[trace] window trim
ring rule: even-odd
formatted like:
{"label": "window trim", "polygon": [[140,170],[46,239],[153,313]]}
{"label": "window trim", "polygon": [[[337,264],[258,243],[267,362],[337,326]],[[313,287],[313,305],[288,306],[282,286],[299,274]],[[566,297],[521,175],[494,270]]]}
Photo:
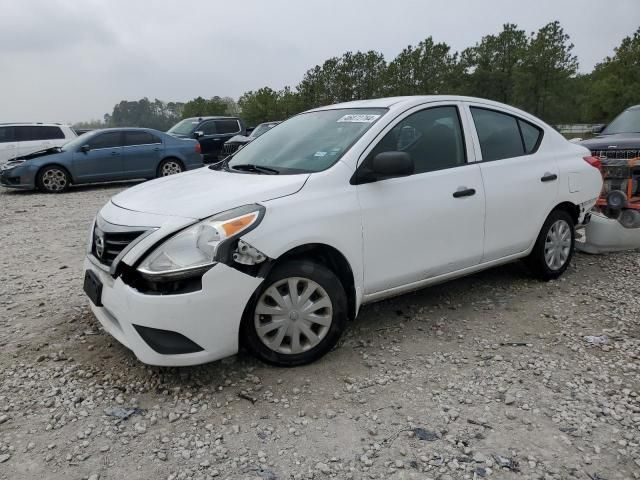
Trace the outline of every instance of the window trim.
{"label": "window trim", "polygon": [[[406,177],[411,177],[433,173],[456,168],[460,168],[475,164],[478,161],[470,161],[468,151],[469,147],[473,148],[473,144],[468,145],[465,129],[466,122],[463,120],[462,109],[464,105],[458,101],[443,101],[442,103],[438,102],[429,102],[414,106],[402,112],[399,112],[397,116],[390,120],[386,126],[379,132],[363,150],[358,159],[355,170],[349,181],[350,185],[358,185],[363,184],[358,177],[366,160],[378,144],[400,123],[409,117],[425,110],[444,107],[454,107],[457,115],[461,133],[464,158],[464,163],[454,166],[411,174]],[[394,178],[376,180],[374,183],[387,180],[392,180]]]}
{"label": "window trim", "polygon": [[[471,124],[474,129],[480,151],[480,159],[476,159],[476,162],[481,163],[486,163],[506,160],[523,157],[535,154],[538,150],[542,142],[545,133],[544,129],[530,121],[523,118],[513,113],[490,106],[480,106],[477,104],[467,103]],[[473,116],[473,109],[491,111],[489,112],[500,114],[511,117],[515,119],[524,153],[520,155],[493,160],[488,160],[484,159],[481,142],[475,120]],[[526,146],[520,125],[520,121],[523,121],[537,129],[540,133],[539,137],[535,146],[531,152],[527,153]]]}

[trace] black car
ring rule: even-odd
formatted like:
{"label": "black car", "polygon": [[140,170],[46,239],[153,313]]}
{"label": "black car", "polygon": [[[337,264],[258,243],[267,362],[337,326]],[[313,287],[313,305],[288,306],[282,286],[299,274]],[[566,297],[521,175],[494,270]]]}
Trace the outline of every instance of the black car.
{"label": "black car", "polygon": [[273,121],[271,122],[265,122],[260,124],[252,130],[250,134],[246,135],[236,135],[226,142],[223,147],[223,153],[225,157],[236,152],[240,148],[262,135],[280,123],[280,121]]}
{"label": "black car", "polygon": [[607,125],[601,126],[594,129],[595,137],[579,143],[591,150],[593,156],[600,158],[602,160],[626,160],[640,157],[640,104],[626,109]]}
{"label": "black car", "polygon": [[194,117],[184,119],[172,127],[167,133],[177,137],[197,139],[200,143],[204,162],[206,163],[217,162],[221,154],[224,143],[231,138],[237,135],[246,135],[246,129],[241,119],[234,117]]}

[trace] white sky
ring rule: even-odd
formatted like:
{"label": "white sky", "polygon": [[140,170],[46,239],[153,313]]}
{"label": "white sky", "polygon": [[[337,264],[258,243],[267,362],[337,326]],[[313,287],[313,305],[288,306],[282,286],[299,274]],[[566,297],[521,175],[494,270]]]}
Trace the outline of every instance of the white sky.
{"label": "white sky", "polygon": [[640,25],[640,0],[433,0],[252,0],[223,1],[109,0],[0,0],[0,121],[49,121],[70,122],[100,118],[122,99],[136,100],[145,96],[170,101],[185,101],[198,96],[210,97],[215,95],[237,97],[247,90],[268,86],[276,89],[299,82],[306,70],[332,56],[338,56],[349,50],[378,50],[389,60],[409,44],[415,45],[429,35],[459,51],[476,43],[483,35],[499,32],[505,22],[515,23],[529,33],[558,18],[575,45],[581,71],[588,71]]}

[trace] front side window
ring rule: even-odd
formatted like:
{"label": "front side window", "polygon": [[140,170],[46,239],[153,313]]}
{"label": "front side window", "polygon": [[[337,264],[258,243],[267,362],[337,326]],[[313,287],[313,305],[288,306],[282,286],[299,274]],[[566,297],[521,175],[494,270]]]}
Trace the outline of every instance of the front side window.
{"label": "front side window", "polygon": [[268,168],[278,173],[309,173],[322,171],[334,165],[351,146],[381,117],[388,111],[383,108],[353,108],[351,109],[333,109],[308,112],[295,116],[281,124],[267,135],[262,135],[234,154],[228,165],[233,170],[240,170],[249,165]]}
{"label": "front side window", "polygon": [[640,133],[640,108],[632,108],[634,109],[629,109],[623,112],[614,119],[601,133],[605,135],[624,133]]}
{"label": "front side window", "polygon": [[89,141],[89,145],[92,150],[97,149],[110,148],[121,147],[121,132],[108,132],[97,135]]}
{"label": "front side window", "polygon": [[13,142],[15,141],[14,132],[14,127],[0,127],[0,143],[6,143]]}
{"label": "front side window", "polygon": [[465,164],[466,160],[463,135],[457,109],[454,105],[429,108],[415,113],[400,121],[376,146],[367,157],[367,162],[380,153],[392,151],[401,151],[409,154],[413,160],[416,174],[460,166]]}
{"label": "front side window", "polygon": [[211,121],[203,123],[199,128],[198,126],[198,130],[203,132],[203,135],[207,136],[209,135],[213,135],[220,132],[217,132],[216,125],[214,121]]}
{"label": "front side window", "polygon": [[197,120],[199,119],[189,118],[179,122],[170,129],[169,129],[167,133],[177,135],[190,135],[201,121]]}
{"label": "front side window", "polygon": [[240,130],[239,122],[236,120],[215,120],[217,133],[222,134],[229,134],[238,133]]}
{"label": "front side window", "polygon": [[146,145],[151,144],[160,143],[159,139],[150,133],[143,131],[128,131],[124,133],[124,146]]}

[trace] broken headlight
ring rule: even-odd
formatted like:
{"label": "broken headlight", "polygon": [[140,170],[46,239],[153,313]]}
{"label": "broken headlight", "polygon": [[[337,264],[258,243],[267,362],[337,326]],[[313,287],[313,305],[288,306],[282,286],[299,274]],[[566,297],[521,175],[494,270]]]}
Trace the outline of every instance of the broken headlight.
{"label": "broken headlight", "polygon": [[164,278],[171,279],[188,277],[211,268],[218,260],[220,255],[224,253],[224,247],[244,233],[249,231],[258,226],[264,215],[265,209],[262,205],[253,204],[240,207],[217,214],[182,230],[165,241],[145,257],[137,269],[144,277],[153,279]]}

